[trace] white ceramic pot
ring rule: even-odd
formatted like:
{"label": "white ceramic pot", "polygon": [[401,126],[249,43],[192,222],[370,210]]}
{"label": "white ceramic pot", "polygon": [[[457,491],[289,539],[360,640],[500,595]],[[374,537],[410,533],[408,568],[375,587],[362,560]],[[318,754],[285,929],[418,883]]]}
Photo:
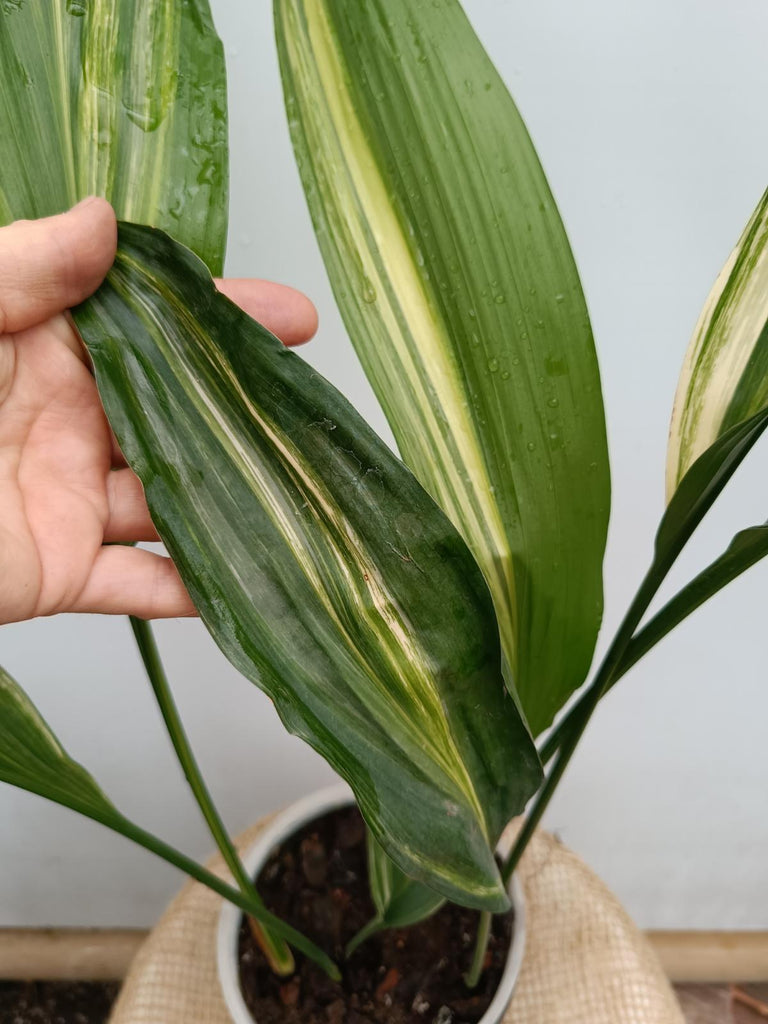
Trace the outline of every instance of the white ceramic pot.
{"label": "white ceramic pot", "polygon": [[[243,856],[243,863],[250,876],[255,878],[273,850],[288,837],[307,823],[327,813],[353,803],[353,796],[348,786],[341,784],[314,793],[296,802],[277,815],[260,833],[256,840]],[[239,979],[238,956],[239,929],[243,911],[229,903],[223,903],[217,937],[217,956],[220,984],[233,1024],[255,1024],[241,993]],[[512,877],[509,892],[515,911],[515,923],[512,942],[499,986],[487,1010],[478,1024],[499,1024],[511,999],[521,966],[525,941],[525,906],[523,892],[517,878]]]}

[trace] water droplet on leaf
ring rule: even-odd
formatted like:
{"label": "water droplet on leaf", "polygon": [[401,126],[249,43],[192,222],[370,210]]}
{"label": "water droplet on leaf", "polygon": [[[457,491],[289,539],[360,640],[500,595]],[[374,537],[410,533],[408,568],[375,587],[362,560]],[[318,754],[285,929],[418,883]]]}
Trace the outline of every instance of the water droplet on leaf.
{"label": "water droplet on leaf", "polygon": [[366,276],[364,279],[364,284],[362,296],[364,303],[371,304],[375,302],[377,298],[377,293],[370,279]]}
{"label": "water droplet on leaf", "polygon": [[197,183],[201,185],[205,184],[214,185],[220,180],[220,170],[217,164],[212,160],[205,160],[197,176]]}
{"label": "water droplet on leaf", "polygon": [[547,373],[551,376],[562,376],[568,374],[568,369],[565,360],[547,357],[545,361],[545,366]]}
{"label": "water droplet on leaf", "polygon": [[[128,119],[142,131],[148,133],[156,130],[161,122],[162,116],[152,109],[139,109],[123,104],[123,108]],[[80,12],[80,17],[85,13],[85,7],[81,4],[83,8]],[[72,6],[75,6],[75,0],[72,0]],[[74,10],[69,12],[75,14]]]}

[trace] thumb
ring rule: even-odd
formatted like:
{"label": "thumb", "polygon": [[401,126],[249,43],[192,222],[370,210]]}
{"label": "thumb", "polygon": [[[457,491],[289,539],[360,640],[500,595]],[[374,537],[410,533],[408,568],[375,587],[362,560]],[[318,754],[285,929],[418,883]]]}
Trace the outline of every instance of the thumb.
{"label": "thumb", "polygon": [[116,248],[116,218],[111,206],[103,199],[92,197],[81,202],[67,213],[35,221],[19,221],[0,229],[0,334],[19,331],[36,325],[82,301],[97,289],[113,262]]}

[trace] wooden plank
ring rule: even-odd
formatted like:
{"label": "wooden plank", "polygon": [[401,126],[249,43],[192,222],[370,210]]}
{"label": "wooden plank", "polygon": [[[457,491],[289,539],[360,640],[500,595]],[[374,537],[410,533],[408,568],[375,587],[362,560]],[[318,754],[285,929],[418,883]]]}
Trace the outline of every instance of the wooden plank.
{"label": "wooden plank", "polygon": [[[111,929],[0,929],[0,979],[71,980],[110,980],[123,978],[137,950],[147,933],[141,930]],[[671,981],[706,984],[737,982],[768,982],[768,932],[711,932],[658,931],[647,933]]]}
{"label": "wooden plank", "polygon": [[0,929],[0,980],[120,980],[125,976],[136,952],[147,933],[140,930],[114,929]]}
{"label": "wooden plank", "polygon": [[733,1024],[733,1018],[731,1012],[731,1000],[727,987],[719,987],[707,985],[681,985],[676,987],[676,993],[687,1024]]}
{"label": "wooden plank", "polygon": [[726,982],[768,982],[768,932],[684,931],[651,931],[648,936],[658,955],[667,974],[673,982],[709,983]]}

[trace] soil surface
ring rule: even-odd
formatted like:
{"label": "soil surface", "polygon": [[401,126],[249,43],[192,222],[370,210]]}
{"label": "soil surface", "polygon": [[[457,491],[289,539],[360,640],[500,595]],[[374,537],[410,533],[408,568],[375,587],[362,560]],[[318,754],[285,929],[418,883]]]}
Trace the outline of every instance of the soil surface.
{"label": "soil surface", "polygon": [[270,970],[245,921],[240,932],[240,979],[246,1002],[257,1024],[475,1024],[485,1011],[500,981],[512,933],[513,914],[494,916],[485,969],[477,989],[468,991],[461,978],[471,959],[479,913],[448,904],[428,920],[406,929],[390,930],[367,939],[346,962],[343,949],[353,936],[375,915],[368,889],[364,825],[356,807],[322,816],[297,833],[274,852],[256,881],[267,907],[307,935],[334,958],[342,970],[343,980],[337,984],[300,954],[296,953],[296,974],[279,980]]}
{"label": "soil surface", "polygon": [[0,1024],[105,1024],[120,986],[118,982],[0,982]]}

